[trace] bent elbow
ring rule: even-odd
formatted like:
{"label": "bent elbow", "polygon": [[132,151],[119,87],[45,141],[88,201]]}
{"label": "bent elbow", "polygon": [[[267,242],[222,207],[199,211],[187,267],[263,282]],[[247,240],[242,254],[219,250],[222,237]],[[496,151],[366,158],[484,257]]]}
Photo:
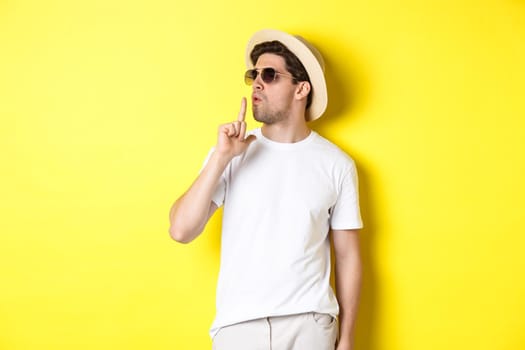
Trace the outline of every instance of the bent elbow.
{"label": "bent elbow", "polygon": [[183,229],[179,228],[172,224],[169,229],[169,233],[171,238],[176,241],[176,242],[185,244],[190,243],[193,239],[191,235]]}

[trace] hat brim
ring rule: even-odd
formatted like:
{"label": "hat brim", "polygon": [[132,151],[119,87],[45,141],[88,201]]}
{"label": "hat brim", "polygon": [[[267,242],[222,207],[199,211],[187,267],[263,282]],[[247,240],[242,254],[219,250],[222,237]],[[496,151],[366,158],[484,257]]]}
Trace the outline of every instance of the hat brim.
{"label": "hat brim", "polygon": [[293,53],[294,53],[304,66],[310,79],[312,87],[312,101],[310,106],[305,113],[305,117],[307,121],[311,121],[317,119],[325,112],[327,104],[327,89],[324,74],[324,62],[320,52],[299,36],[294,36],[281,31],[269,29],[265,29],[257,32],[252,36],[247,45],[245,57],[246,67],[251,70],[254,66],[251,60],[250,55],[254,47],[258,44],[264,42],[277,40],[283,44]]}

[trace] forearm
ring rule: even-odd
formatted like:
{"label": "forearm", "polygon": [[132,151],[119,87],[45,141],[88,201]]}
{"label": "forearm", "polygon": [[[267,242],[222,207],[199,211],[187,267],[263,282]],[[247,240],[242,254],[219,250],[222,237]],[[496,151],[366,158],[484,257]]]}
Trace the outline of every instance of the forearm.
{"label": "forearm", "polygon": [[357,314],[361,284],[361,280],[362,274],[359,254],[351,254],[343,256],[336,257],[336,283],[337,297],[340,308],[339,323],[340,330],[339,332],[340,336],[339,343],[341,345],[340,349],[353,349],[353,344],[355,323]]}
{"label": "forearm", "polygon": [[233,158],[245,152],[248,147],[256,138],[253,134],[245,138],[246,128],[245,118],[246,108],[246,99],[242,98],[240,110],[237,121],[221,125],[218,131],[218,137],[216,146],[206,165],[188,191],[175,202],[170,211],[170,235],[176,240],[183,243],[190,242],[200,234],[204,228],[209,218],[217,207],[212,201],[212,197],[218,185],[220,178],[226,167]]}
{"label": "forearm", "polygon": [[214,152],[197,178],[184,195],[181,196],[173,205],[170,211],[170,234],[172,238],[180,242],[185,243],[189,242],[196,238],[203,230],[210,216],[213,212],[212,197],[221,175],[231,159]]}

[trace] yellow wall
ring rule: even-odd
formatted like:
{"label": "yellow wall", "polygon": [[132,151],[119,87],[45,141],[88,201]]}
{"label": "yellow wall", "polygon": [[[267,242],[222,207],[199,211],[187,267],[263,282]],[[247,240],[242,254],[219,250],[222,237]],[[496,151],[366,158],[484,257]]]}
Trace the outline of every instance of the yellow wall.
{"label": "yellow wall", "polygon": [[244,46],[253,31],[263,28],[275,28],[303,34],[326,55],[330,102],[327,116],[311,126],[353,155],[360,171],[364,224],[362,244],[366,273],[357,333],[358,350],[525,349],[525,306],[525,184],[525,4],[524,0],[358,1],[249,2],[231,1],[14,0],[0,2],[0,350],[50,349],[210,349],[207,331],[214,314],[215,283],[217,279],[220,217],[215,217],[202,236],[190,245],[180,245],[169,239],[167,214],[172,201],[192,182],[209,148],[215,143],[216,125],[236,117],[241,97],[251,90],[242,83]]}

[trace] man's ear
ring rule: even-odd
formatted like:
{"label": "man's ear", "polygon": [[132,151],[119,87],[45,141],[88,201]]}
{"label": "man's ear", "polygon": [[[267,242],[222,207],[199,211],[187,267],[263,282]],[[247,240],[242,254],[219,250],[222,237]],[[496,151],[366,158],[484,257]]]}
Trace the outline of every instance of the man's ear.
{"label": "man's ear", "polygon": [[299,99],[306,99],[309,93],[310,93],[311,87],[310,83],[306,81],[300,81],[299,83],[298,81],[298,86],[296,90],[296,98]]}

